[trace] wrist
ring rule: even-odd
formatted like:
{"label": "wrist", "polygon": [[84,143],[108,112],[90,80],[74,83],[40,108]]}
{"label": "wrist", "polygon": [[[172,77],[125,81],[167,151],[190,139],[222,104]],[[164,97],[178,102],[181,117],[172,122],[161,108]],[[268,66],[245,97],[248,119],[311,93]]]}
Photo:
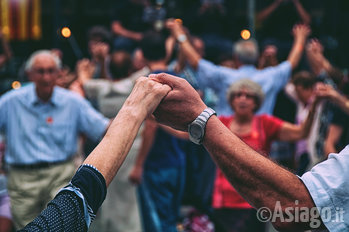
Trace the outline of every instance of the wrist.
{"label": "wrist", "polygon": [[209,138],[213,136],[213,137],[217,137],[217,132],[215,128],[216,128],[217,124],[221,123],[217,116],[215,115],[213,115],[207,122],[206,127],[206,131],[203,140],[203,144],[205,145],[209,141],[208,137]]}
{"label": "wrist", "polygon": [[206,125],[208,121],[212,116],[216,115],[216,113],[213,109],[209,108],[205,108],[196,119],[188,125],[189,140],[198,145],[202,144],[205,135],[206,129]]}
{"label": "wrist", "polygon": [[124,115],[127,117],[127,121],[132,122],[140,122],[140,124],[144,121],[148,114],[146,108],[140,104],[135,104],[131,103],[126,100],[124,104],[120,110],[118,114],[123,115]]}
{"label": "wrist", "polygon": [[183,43],[187,41],[188,40],[187,36],[183,33],[181,33],[177,35],[176,38],[177,42],[179,43]]}

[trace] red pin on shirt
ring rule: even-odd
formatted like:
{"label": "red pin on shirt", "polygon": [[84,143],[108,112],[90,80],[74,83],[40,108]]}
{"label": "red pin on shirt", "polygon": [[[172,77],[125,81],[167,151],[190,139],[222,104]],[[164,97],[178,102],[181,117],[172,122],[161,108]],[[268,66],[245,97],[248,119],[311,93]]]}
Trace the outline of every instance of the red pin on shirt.
{"label": "red pin on shirt", "polygon": [[50,115],[48,118],[47,116],[46,123],[48,124],[52,124],[53,123],[53,119]]}

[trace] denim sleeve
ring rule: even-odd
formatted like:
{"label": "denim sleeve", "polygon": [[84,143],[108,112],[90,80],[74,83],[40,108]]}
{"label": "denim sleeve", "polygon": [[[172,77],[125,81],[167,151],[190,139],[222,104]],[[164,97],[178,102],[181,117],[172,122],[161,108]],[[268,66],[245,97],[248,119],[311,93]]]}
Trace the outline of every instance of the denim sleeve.
{"label": "denim sleeve", "polygon": [[329,231],[349,231],[349,157],[349,146],[348,146],[338,154],[331,154],[327,160],[315,166],[308,172],[303,175],[301,179],[307,188],[316,206],[319,210],[322,220]]}

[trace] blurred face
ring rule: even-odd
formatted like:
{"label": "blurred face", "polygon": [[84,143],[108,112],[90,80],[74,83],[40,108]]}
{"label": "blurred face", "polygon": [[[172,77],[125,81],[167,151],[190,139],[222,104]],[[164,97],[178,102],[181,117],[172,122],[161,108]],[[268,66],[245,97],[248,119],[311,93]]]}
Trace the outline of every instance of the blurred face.
{"label": "blurred face", "polygon": [[231,101],[231,105],[236,114],[241,115],[249,115],[254,114],[254,109],[257,107],[256,102],[256,95],[250,91],[246,89],[242,89],[232,95]]}
{"label": "blurred face", "polygon": [[59,71],[52,57],[47,55],[38,55],[35,59],[32,68],[29,72],[28,74],[30,79],[31,80],[35,83],[36,87],[36,91],[38,96],[41,100],[47,101],[51,96],[56,82],[56,80],[59,74]]}
{"label": "blurred face", "polygon": [[314,92],[312,87],[308,88],[304,88],[304,87],[300,85],[296,85],[295,88],[297,96],[302,103],[305,104],[309,103],[309,102],[312,97]]}

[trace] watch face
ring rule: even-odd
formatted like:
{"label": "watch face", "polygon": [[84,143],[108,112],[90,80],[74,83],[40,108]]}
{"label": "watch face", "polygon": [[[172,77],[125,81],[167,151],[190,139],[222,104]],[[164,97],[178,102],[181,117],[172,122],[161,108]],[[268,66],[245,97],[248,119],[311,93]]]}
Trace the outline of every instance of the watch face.
{"label": "watch face", "polygon": [[192,124],[190,128],[190,133],[192,137],[196,139],[200,139],[202,136],[202,127],[200,125],[196,124]]}

